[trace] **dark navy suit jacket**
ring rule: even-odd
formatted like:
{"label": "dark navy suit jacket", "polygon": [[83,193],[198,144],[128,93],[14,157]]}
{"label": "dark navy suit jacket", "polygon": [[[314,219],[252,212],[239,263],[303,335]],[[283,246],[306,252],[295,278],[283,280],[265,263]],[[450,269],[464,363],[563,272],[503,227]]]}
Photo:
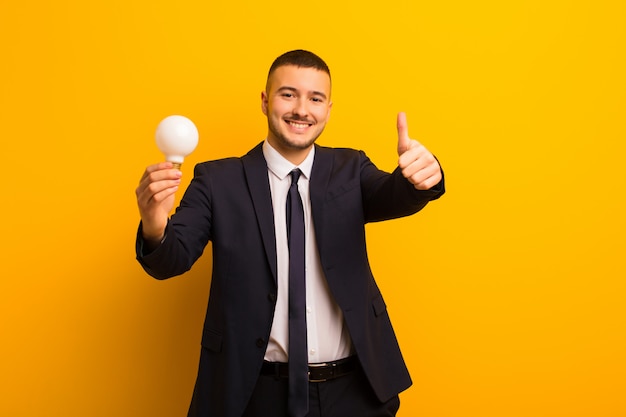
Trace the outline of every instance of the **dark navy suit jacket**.
{"label": "dark navy suit jacket", "polygon": [[[192,181],[168,225],[164,242],[154,252],[141,254],[141,238],[138,234],[138,260],[149,274],[158,279],[165,279],[187,271],[202,253],[208,242],[212,241],[213,269],[209,300],[202,337],[199,370],[189,416],[241,417],[254,388],[262,365],[274,314],[277,290],[277,263],[272,206],[266,161],[260,144],[243,157],[218,160],[197,164]],[[350,149],[328,148],[317,146],[310,181],[311,208],[321,264],[331,292],[343,312],[356,353],[369,382],[380,401],[385,401],[409,387],[411,381],[387,313],[385,303],[372,275],[367,257],[364,224],[413,214],[444,193],[443,180],[429,191],[417,191],[402,175],[398,168],[391,174],[378,170],[362,152]]]}

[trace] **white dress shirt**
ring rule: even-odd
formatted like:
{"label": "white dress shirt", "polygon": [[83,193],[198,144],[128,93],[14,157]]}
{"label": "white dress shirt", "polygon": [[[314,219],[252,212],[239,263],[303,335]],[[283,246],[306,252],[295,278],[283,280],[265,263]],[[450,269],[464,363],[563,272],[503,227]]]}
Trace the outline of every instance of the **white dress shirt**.
{"label": "white dress shirt", "polygon": [[288,362],[288,309],[289,259],[286,222],[286,200],[291,181],[290,171],[298,167],[303,172],[298,182],[298,188],[303,202],[305,223],[305,241],[307,325],[309,363],[327,362],[348,357],[352,352],[352,344],[342,312],[330,292],[321,265],[314,231],[309,190],[309,183],[315,152],[313,147],[307,157],[299,166],[295,166],[281,155],[266,140],[263,145],[263,153],[268,166],[268,174],[274,214],[277,260],[277,281],[278,285],[277,302],[268,345],[265,355],[265,360],[273,362]]}

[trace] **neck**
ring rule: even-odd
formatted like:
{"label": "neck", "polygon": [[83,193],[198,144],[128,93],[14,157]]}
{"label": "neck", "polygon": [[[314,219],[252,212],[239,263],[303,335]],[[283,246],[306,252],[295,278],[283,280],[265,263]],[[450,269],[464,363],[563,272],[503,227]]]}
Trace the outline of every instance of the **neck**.
{"label": "neck", "polygon": [[306,158],[309,154],[311,150],[314,145],[312,144],[304,148],[291,147],[287,146],[283,146],[279,143],[269,136],[267,140],[270,145],[282,156],[287,160],[296,166],[301,164]]}

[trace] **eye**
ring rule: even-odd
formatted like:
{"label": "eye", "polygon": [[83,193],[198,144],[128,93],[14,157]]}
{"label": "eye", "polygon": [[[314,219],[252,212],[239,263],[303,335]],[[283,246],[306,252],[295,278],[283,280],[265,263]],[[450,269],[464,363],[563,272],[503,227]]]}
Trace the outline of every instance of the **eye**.
{"label": "eye", "polygon": [[319,97],[312,97],[311,100],[312,101],[316,103],[323,103],[323,99]]}
{"label": "eye", "polygon": [[288,98],[293,98],[294,96],[294,94],[293,93],[285,92],[283,93],[281,93],[281,97]]}

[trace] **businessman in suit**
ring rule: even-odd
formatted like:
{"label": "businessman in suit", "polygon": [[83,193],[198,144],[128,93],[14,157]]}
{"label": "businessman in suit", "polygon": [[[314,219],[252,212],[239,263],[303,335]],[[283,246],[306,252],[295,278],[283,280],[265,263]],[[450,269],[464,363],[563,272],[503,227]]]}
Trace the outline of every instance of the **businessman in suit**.
{"label": "businessman in suit", "polygon": [[399,407],[398,394],[412,384],[380,293],[368,264],[364,224],[411,215],[444,193],[443,175],[437,159],[422,145],[409,137],[405,114],[397,115],[399,165],[391,174],[377,169],[362,151],[318,146],[314,143],[324,129],[332,108],[330,71],[322,59],[309,51],[297,50],[280,55],[271,66],[261,100],[262,110],[268,121],[267,138],[242,157],[205,162],[195,166],[194,177],[173,217],[169,218],[182,173],[167,162],[148,166],[136,191],[141,220],[137,236],[137,259],[149,274],[160,280],[184,273],[199,258],[208,242],[212,241],[213,271],[208,305],[202,336],[199,370],[188,416],[253,417],[257,416],[324,417],[378,417],[395,415]]}

